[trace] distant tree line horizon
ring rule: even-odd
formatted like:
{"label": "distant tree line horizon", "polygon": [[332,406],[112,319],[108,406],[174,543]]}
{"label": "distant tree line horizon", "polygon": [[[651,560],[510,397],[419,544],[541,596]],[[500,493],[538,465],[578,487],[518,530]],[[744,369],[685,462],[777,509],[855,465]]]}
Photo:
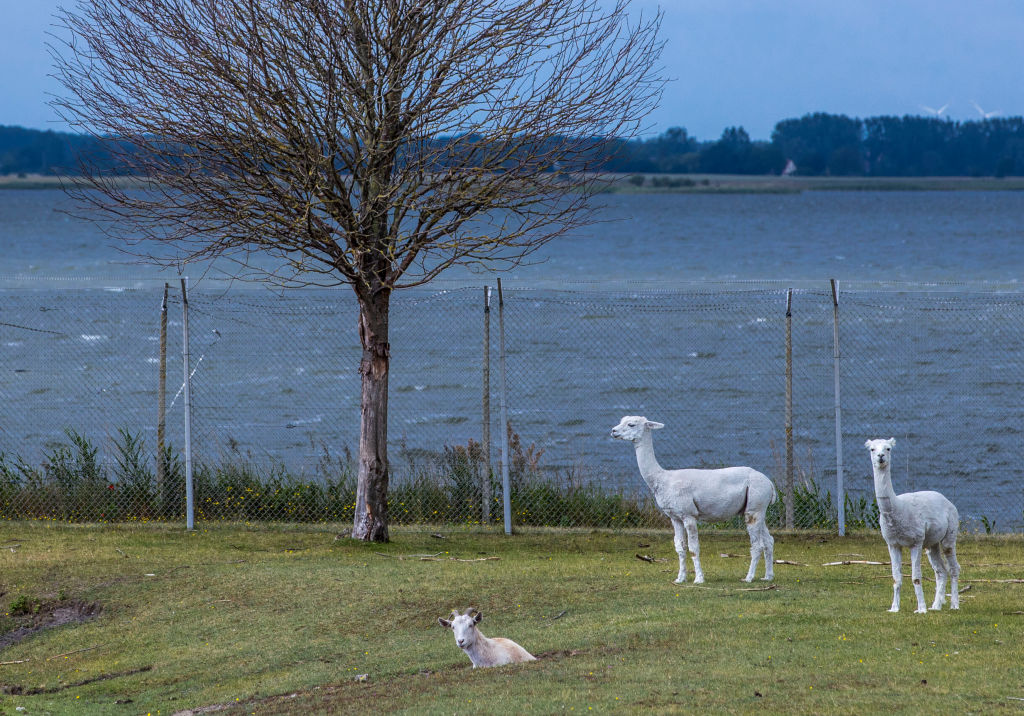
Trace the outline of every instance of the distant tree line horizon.
{"label": "distant tree line horizon", "polygon": [[[691,136],[683,127],[673,127],[658,136],[619,142],[603,164],[609,172],[632,174],[718,174],[779,175],[785,172],[806,176],[1024,176],[1024,116],[966,121],[916,116],[881,116],[862,119],[827,113],[816,113],[777,122],[769,140],[752,140],[742,126],[727,127],[718,140],[704,141]],[[96,137],[72,133],[0,125],[0,174],[76,175],[83,160],[112,174],[130,173],[128,168],[116,162]]]}

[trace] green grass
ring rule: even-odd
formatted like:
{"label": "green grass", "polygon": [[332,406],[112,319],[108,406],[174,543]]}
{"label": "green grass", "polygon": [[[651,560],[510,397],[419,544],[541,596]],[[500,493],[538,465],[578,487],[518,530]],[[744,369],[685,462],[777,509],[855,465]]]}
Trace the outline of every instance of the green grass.
{"label": "green grass", "polygon": [[[826,562],[854,559],[886,561],[887,551],[877,532],[842,538],[824,534],[776,534],[776,558],[807,565],[777,564],[775,589],[740,583],[746,564],[747,545],[744,533],[704,531],[702,542],[706,585],[674,585],[675,560],[668,532],[539,530],[512,536],[449,528],[441,540],[427,532],[397,529],[386,546],[354,542],[323,526],[257,527],[218,524],[190,533],[159,525],[89,526],[17,521],[0,525],[0,634],[37,622],[57,605],[96,604],[102,610],[91,620],[40,631],[0,651],[0,714],[168,714],[188,708],[226,704],[228,713],[535,713],[650,712],[839,714],[860,713],[1019,713],[1023,706],[1024,584],[987,581],[1020,577],[1024,564],[1022,538],[963,535],[959,544],[965,591],[961,611],[914,615],[912,586],[905,582],[903,612],[890,615],[891,583],[886,565],[821,566]],[[485,634],[513,638],[541,658],[536,663],[476,671],[435,618],[471,605],[482,609]],[[637,553],[663,561],[640,561]]]}

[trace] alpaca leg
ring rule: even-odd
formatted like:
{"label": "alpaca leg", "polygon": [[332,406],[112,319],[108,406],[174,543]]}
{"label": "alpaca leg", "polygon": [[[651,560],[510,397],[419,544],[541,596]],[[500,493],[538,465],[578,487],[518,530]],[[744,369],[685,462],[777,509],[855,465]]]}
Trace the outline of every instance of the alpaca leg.
{"label": "alpaca leg", "polygon": [[893,599],[890,612],[899,612],[902,574],[901,570],[902,552],[900,547],[893,545],[888,545],[889,549],[893,582]]}
{"label": "alpaca leg", "polygon": [[705,581],[704,576],[700,562],[700,551],[698,538],[696,517],[689,516],[684,519],[689,550],[692,558],[695,575],[694,583],[699,584]]}
{"label": "alpaca leg", "polygon": [[774,579],[774,539],[769,532],[763,515],[760,522],[761,528],[761,542],[764,549],[765,569],[765,575],[762,580],[771,581]]}
{"label": "alpaca leg", "polygon": [[922,550],[922,545],[912,545],[910,549],[911,555],[912,578],[917,604],[917,608],[914,613],[927,613],[923,592],[921,564]]}
{"label": "alpaca leg", "polygon": [[[751,582],[754,578],[758,562],[764,549],[762,541],[761,528],[761,523],[758,517],[757,513],[747,512],[744,516],[750,541],[750,554],[751,558],[748,572],[743,580],[745,582]],[[768,564],[765,569],[769,569]]]}
{"label": "alpaca leg", "polygon": [[934,600],[930,608],[932,610],[940,610],[945,601],[945,590],[947,578],[947,570],[943,558],[941,549],[939,545],[933,545],[927,549],[928,558],[935,573],[936,584]]}
{"label": "alpaca leg", "polygon": [[950,603],[951,601],[950,609],[959,610],[959,589],[958,584],[960,571],[960,567],[956,555],[956,547],[955,540],[952,544],[945,548],[945,555],[947,566],[950,576],[951,590]]}
{"label": "alpaca leg", "polygon": [[675,583],[685,583],[687,579],[686,552],[686,531],[685,526],[682,521],[673,518],[672,523],[674,531],[674,545],[678,556],[679,566],[679,571]]}

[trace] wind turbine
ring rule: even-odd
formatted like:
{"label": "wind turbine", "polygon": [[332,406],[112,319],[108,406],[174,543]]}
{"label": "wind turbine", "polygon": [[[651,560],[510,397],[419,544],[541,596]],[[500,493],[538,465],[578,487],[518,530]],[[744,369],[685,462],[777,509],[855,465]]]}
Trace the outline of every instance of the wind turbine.
{"label": "wind turbine", "polygon": [[981,116],[986,120],[1001,114],[1001,110],[998,110],[987,112],[978,105],[976,101],[972,100],[971,101],[972,104]]}
{"label": "wind turbine", "polygon": [[920,105],[921,108],[930,114],[939,117],[943,115],[946,110],[950,105],[948,101],[946,104],[941,107],[937,109],[929,106],[924,105]]}

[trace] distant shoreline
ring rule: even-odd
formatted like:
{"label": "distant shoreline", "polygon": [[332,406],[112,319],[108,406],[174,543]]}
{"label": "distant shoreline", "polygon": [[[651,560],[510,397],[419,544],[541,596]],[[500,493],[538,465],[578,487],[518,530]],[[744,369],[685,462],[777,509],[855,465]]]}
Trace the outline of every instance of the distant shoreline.
{"label": "distant shoreline", "polygon": [[[714,194],[799,193],[810,191],[1024,191],[1024,177],[843,177],[701,174],[635,174],[609,174],[605,192],[626,194],[657,193]],[[62,188],[62,182],[77,178],[34,174],[20,175],[0,175],[0,190],[34,190]]]}
{"label": "distant shoreline", "polygon": [[[1024,177],[995,178],[991,177],[842,177],[798,176],[694,174],[622,174],[614,176],[607,190],[613,193],[696,193],[729,194],[762,193],[801,193],[807,191],[1024,191]],[[640,183],[638,177],[642,177],[644,181]]]}

